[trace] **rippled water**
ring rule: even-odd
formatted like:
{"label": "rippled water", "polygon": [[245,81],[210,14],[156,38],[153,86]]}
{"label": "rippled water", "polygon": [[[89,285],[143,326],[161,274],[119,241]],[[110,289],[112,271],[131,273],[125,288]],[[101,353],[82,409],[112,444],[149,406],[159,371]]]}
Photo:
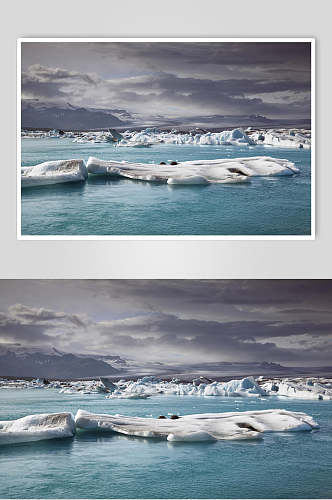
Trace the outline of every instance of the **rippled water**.
{"label": "rippled water", "polygon": [[197,443],[172,443],[157,439],[135,438],[111,433],[107,434],[80,431],[75,438],[4,446],[0,450],[0,498],[284,498],[332,498],[332,401],[299,401],[287,399],[265,398],[243,398],[158,396],[147,400],[107,400],[101,395],[71,395],[59,394],[54,390],[0,390],[0,420],[16,418],[33,413],[67,411],[75,412],[79,408],[94,412],[156,417],[161,414],[174,413],[182,414],[279,408],[309,413],[320,423],[322,429],[312,432],[276,433],[265,434],[263,441],[249,442],[224,441]]}
{"label": "rippled water", "polygon": [[85,183],[68,184],[38,188],[23,189],[22,198],[22,235],[306,235],[310,234],[310,151],[302,149],[282,149],[260,146],[247,147],[227,146],[170,145],[162,144],[143,149],[131,148],[117,148],[107,144],[86,144],[72,143],[70,139],[23,139],[22,144],[22,165],[27,166],[50,160],[76,158],[86,159],[90,156],[106,159],[159,163],[159,161],[228,158],[255,156],[270,156],[292,160],[302,173],[293,177],[269,178],[252,178],[251,183],[244,185],[173,186],[121,179],[91,178]]}

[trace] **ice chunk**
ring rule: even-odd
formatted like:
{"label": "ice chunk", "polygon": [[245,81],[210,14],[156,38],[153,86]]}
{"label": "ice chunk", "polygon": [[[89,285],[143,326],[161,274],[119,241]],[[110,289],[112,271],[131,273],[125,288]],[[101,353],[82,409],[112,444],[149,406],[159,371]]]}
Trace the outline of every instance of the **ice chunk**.
{"label": "ice chunk", "polygon": [[110,160],[108,161],[98,159],[94,157],[89,157],[87,164],[87,171],[89,174],[100,175],[112,175],[119,176],[119,171],[117,167],[119,164],[119,162]]}
{"label": "ice chunk", "polygon": [[120,393],[122,392],[115,392],[111,394],[107,396],[106,395],[106,399],[146,399],[150,397],[150,395],[148,394],[142,394],[126,392]]}
{"label": "ice chunk", "polygon": [[266,131],[256,131],[250,135],[251,139],[257,144],[261,144],[269,146],[281,147],[288,148],[302,148],[309,149],[311,146],[311,138],[306,135],[302,134],[298,132],[288,131],[283,131],[271,129]]}
{"label": "ice chunk", "polygon": [[254,379],[253,377],[248,377],[238,380],[232,380],[224,383],[216,382],[209,384],[204,387],[203,395],[206,396],[259,396],[266,395],[265,390],[260,387]]}
{"label": "ice chunk", "polygon": [[203,160],[179,162],[174,165],[149,164],[109,161],[101,160],[96,158],[90,157],[87,164],[87,169],[90,174],[115,175],[127,178],[152,182],[162,182],[172,184],[194,184],[247,182],[251,176],[269,176],[292,175],[299,172],[292,162],[284,159],[279,159],[267,157],[254,157],[230,159]]}
{"label": "ice chunk", "polygon": [[55,413],[53,414],[43,414],[31,415],[11,421],[0,421],[0,444],[11,444],[60,438],[72,437],[75,433],[75,423],[73,415],[70,413]]}
{"label": "ice chunk", "polygon": [[304,380],[286,380],[277,381],[273,380],[262,384],[262,388],[270,395],[274,395],[287,397],[300,399],[327,400],[332,400],[332,389],[316,382],[309,383]]}
{"label": "ice chunk", "polygon": [[123,140],[116,145],[119,147],[127,147],[142,148],[151,147],[152,145],[151,143],[143,142],[128,141]]}
{"label": "ice chunk", "polygon": [[21,168],[21,187],[28,187],[48,185],[61,183],[72,182],[85,181],[88,175],[84,160],[71,159],[73,160],[60,160],[45,162],[34,166]]}
{"label": "ice chunk", "polygon": [[83,429],[111,431],[128,435],[144,437],[164,438],[170,441],[189,441],[255,439],[261,438],[263,432],[308,431],[320,427],[312,418],[304,413],[279,410],[270,410],[239,412],[200,414],[182,416],[177,419],[160,419],[122,416],[123,415],[92,414],[79,409],[75,418],[76,426]]}
{"label": "ice chunk", "polygon": [[108,392],[114,392],[117,388],[117,387],[112,381],[105,377],[100,377],[100,381],[104,388],[108,390]]}

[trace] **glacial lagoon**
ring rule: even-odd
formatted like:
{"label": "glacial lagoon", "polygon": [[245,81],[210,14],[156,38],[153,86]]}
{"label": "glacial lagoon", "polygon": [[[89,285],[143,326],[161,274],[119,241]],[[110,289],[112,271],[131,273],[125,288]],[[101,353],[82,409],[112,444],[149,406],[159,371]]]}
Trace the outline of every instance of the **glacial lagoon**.
{"label": "glacial lagoon", "polygon": [[87,161],[90,156],[108,160],[149,163],[240,158],[263,156],[288,159],[301,171],[298,175],[275,177],[251,177],[250,182],[241,184],[172,185],[137,181],[129,179],[90,175],[86,182],[81,182],[29,188],[22,190],[22,235],[41,236],[53,235],[62,236],[167,235],[175,236],[182,235],[236,235],[311,235],[311,149],[255,145],[236,145],[156,144],[148,148],[116,147],[108,143],[72,142],[71,138],[22,139],[22,166],[31,166],[47,161],[74,158],[80,158]]}
{"label": "glacial lagoon", "polygon": [[165,395],[156,395],[147,399],[107,399],[101,394],[61,393],[56,389],[2,389],[0,395],[1,401],[0,420],[9,420],[37,413],[70,412],[75,414],[78,409],[94,413],[120,414],[129,416],[154,417],[162,415],[249,411],[281,408],[293,412],[303,412],[311,416],[320,426],[319,430],[308,432],[282,432],[264,433],[264,439],[247,441],[171,442],[165,440],[128,436],[114,433],[79,431],[74,438],[59,439],[2,446],[0,450],[0,498],[284,498],[330,498],[332,490],[332,480],[330,472],[332,463],[332,400],[305,400],[286,397],[208,397]]}

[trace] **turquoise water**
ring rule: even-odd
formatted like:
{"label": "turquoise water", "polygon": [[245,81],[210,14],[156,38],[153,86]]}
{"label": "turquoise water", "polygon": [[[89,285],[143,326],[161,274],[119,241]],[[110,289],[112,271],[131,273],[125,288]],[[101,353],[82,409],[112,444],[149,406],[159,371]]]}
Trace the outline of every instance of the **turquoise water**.
{"label": "turquoise water", "polygon": [[176,145],[159,144],[146,149],[116,148],[108,144],[84,144],[72,143],[70,139],[24,139],[22,143],[22,165],[27,166],[50,160],[76,158],[88,159],[90,155],[98,158],[156,163],[160,161],[227,158],[255,156],[269,156],[288,159],[301,169],[301,174],[287,178],[254,178],[246,185],[170,186],[123,179],[90,178],[84,183],[25,189],[22,195],[22,235],[306,235],[310,234],[310,151],[302,149],[280,149],[261,146],[245,147],[218,146]]}
{"label": "turquoise water", "polygon": [[279,400],[272,398],[255,399],[210,397],[210,398],[167,396],[160,396],[145,400],[106,400],[102,395],[64,395],[52,390],[1,390],[0,395],[0,420],[16,418],[32,413],[66,411],[76,412],[79,407],[88,411],[155,417],[169,412],[182,414],[275,408],[306,412],[314,417],[321,425],[321,430],[312,432],[282,433],[265,434],[263,441],[250,442],[172,443],[156,439],[135,438],[122,435],[80,432],[75,438],[4,446],[0,450],[0,498],[223,498],[332,498],[332,401],[294,401],[287,399]]}

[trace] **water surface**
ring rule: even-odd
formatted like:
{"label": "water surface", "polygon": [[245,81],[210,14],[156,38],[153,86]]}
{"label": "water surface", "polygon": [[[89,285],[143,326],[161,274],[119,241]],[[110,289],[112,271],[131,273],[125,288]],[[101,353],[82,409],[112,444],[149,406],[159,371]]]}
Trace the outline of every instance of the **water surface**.
{"label": "water surface", "polygon": [[320,431],[265,434],[263,441],[247,442],[224,441],[197,443],[171,443],[161,440],[82,431],[75,438],[4,446],[0,450],[0,498],[171,498],[332,498],[332,401],[305,401],[271,398],[238,398],[179,396],[158,396],[145,400],[107,400],[101,395],[65,395],[53,390],[35,390],[1,390],[0,395],[0,420],[16,418],[33,413],[67,411],[75,412],[79,408],[93,412],[156,417],[161,414],[176,413],[183,414],[279,408],[305,412],[313,416],[321,425]]}
{"label": "water surface", "polygon": [[217,184],[189,186],[174,186],[123,179],[89,178],[87,182],[26,189],[22,191],[22,235],[218,235],[310,235],[310,150],[256,146],[210,146],[161,144],[146,148],[117,148],[108,144],[86,144],[72,143],[70,139],[22,139],[22,165],[26,166],[57,159],[82,158],[86,161],[90,155],[107,160],[124,160],[134,162],[157,163],[170,160],[185,161],[200,159],[232,158],[254,156],[269,156],[291,160],[301,170],[301,174],[289,177],[252,178],[249,184],[227,185]]}

